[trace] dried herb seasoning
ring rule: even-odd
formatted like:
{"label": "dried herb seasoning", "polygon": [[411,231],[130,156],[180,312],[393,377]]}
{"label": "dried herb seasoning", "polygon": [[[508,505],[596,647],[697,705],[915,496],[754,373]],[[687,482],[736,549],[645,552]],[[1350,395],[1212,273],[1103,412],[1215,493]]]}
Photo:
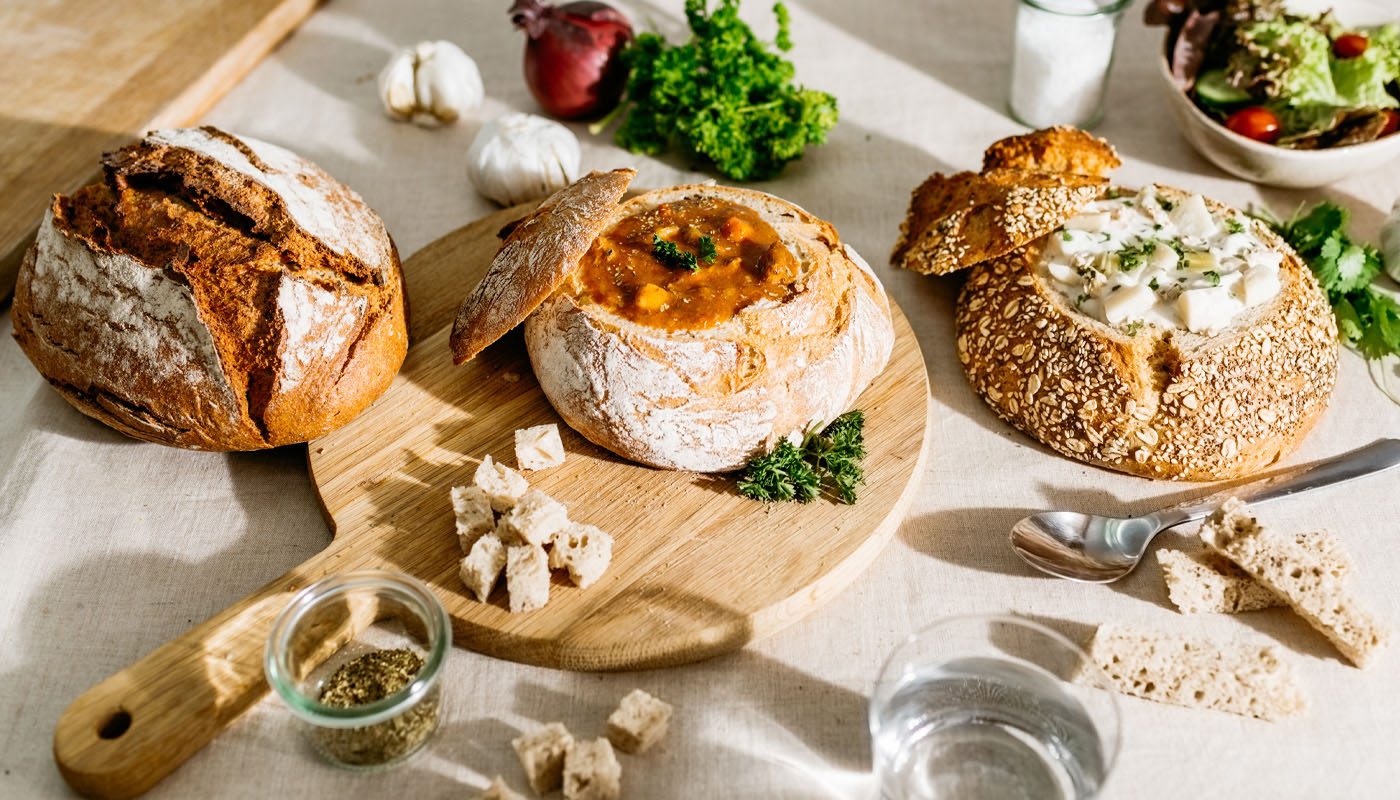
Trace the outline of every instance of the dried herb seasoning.
{"label": "dried herb seasoning", "polygon": [[[317,728],[313,734],[314,741],[327,755],[345,764],[360,766],[384,764],[411,753],[426,740],[436,728],[438,720],[438,702],[435,692],[397,716],[375,724],[356,728]],[[409,649],[382,649],[366,653],[344,664],[332,674],[323,687],[319,700],[323,705],[346,708],[370,704],[390,696],[407,686],[423,667],[423,658]]]}

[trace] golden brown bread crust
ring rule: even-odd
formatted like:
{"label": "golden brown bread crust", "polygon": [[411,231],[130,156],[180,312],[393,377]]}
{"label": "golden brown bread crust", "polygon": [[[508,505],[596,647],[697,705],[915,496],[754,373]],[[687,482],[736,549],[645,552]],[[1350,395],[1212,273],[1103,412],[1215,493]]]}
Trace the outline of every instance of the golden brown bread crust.
{"label": "golden brown bread crust", "polygon": [[965,172],[947,176],[936,172],[915,189],[891,259],[893,264],[919,273],[943,275],[1008,253],[1056,228],[1099,194],[1106,181],[1092,176],[1004,169],[981,174]]}
{"label": "golden brown bread crust", "polygon": [[1069,126],[1057,126],[1025,134],[1006,138],[992,144],[984,153],[983,173],[1004,169],[1046,172],[1070,173],[1094,177],[1106,177],[1109,172],[1121,166],[1121,161],[1110,143],[1085,131]]}
{"label": "golden brown bread crust", "polygon": [[105,156],[106,181],[54,200],[23,263],[12,310],[16,340],[45,378],[77,409],[132,437],[193,449],[250,450],[304,441],[343,425],[388,387],[406,352],[405,302],[397,253],[381,222],[356,194],[308,162],[272,145],[205,128],[153,132],[143,142]]}
{"label": "golden brown bread crust", "polygon": [[618,169],[607,173],[593,172],[549,197],[523,220],[511,228],[485,277],[461,303],[449,340],[455,364],[461,365],[522,322],[565,280],[594,241],[636,173],[631,169]]}
{"label": "golden brown bread crust", "polygon": [[[970,385],[1002,419],[1064,455],[1093,464],[1147,477],[1183,480],[1219,480],[1249,475],[1270,465],[1296,447],[1325,408],[1336,379],[1338,346],[1331,308],[1311,272],[1282,240],[1257,221],[1251,229],[1270,247],[1284,254],[1279,295],[1270,303],[1244,313],[1231,327],[1212,338],[1146,327],[1132,337],[1077,312],[1055,289],[1044,285],[1036,270],[1041,241],[973,269],[956,305],[957,351]],[[1206,201],[1216,214],[1225,207]]]}

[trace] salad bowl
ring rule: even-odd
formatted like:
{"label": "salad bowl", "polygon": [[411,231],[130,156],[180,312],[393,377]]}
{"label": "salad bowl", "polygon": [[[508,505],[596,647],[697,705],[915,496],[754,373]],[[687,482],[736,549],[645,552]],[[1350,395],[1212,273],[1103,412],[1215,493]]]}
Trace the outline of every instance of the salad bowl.
{"label": "salad bowl", "polygon": [[[1400,156],[1400,133],[1365,143],[1310,150],[1290,149],[1255,140],[1236,133],[1207,114],[1175,83],[1164,46],[1158,56],[1158,75],[1172,115],[1183,135],[1196,151],[1219,168],[1236,176],[1255,183],[1288,188],[1305,188],[1326,185],[1355,174],[1379,168]],[[1349,25],[1370,26],[1400,21],[1396,12],[1365,0],[1289,0],[1288,10],[1304,13],[1320,13],[1332,7],[1336,17]]]}

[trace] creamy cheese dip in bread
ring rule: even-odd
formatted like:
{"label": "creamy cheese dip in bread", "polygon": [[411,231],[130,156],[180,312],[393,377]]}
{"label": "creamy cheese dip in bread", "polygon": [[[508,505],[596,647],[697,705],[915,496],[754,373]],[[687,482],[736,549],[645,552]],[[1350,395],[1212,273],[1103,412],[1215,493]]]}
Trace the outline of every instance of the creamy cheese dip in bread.
{"label": "creamy cheese dip in bread", "polygon": [[1155,186],[1147,186],[1135,195],[1111,195],[1090,204],[1051,235],[1037,265],[1043,277],[1082,313],[1107,324],[1133,332],[1145,324],[1212,336],[1227,328],[1242,310],[1262,305],[1276,296],[1280,288],[1279,270],[1284,256],[1253,233],[1256,222],[1223,206],[1212,211],[1198,193],[1180,199],[1169,199]]}

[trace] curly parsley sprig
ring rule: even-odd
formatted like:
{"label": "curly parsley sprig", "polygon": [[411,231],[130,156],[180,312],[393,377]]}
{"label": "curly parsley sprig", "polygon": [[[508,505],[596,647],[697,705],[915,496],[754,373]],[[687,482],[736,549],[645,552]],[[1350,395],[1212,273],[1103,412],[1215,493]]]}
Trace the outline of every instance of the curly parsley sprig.
{"label": "curly parsley sprig", "polygon": [[698,165],[710,164],[723,176],[740,181],[768,179],[777,175],[789,161],[799,158],[807,144],[821,144],[838,118],[836,99],[832,95],[794,84],[794,65],[779,54],[791,49],[788,11],[781,2],[773,6],[779,29],[772,45],[759,39],[738,16],[739,0],[720,0],[711,13],[706,0],[687,0],[684,10],[693,36],[683,45],[672,45],[656,33],[640,33],[619,56],[629,71],[625,102],[589,130],[599,133],[619,114],[625,115],[614,137],[620,147],[653,156],[673,147]]}
{"label": "curly parsley sprig", "polygon": [[699,270],[700,262],[711,263],[717,256],[717,250],[712,238],[708,236],[700,236],[697,247],[698,253],[690,253],[681,250],[677,244],[653,234],[653,256],[663,264],[671,268],[692,271]]}
{"label": "curly parsley sprig", "polygon": [[784,438],[771,453],[751,460],[738,482],[738,491],[744,496],[765,502],[782,501],[812,502],[822,492],[823,480],[831,485],[828,492],[845,504],[853,504],[856,500],[858,487],[864,483],[865,477],[861,463],[867,452],[863,439],[864,416],[862,411],[854,410],[839,417],[823,430],[807,434],[800,449]]}

